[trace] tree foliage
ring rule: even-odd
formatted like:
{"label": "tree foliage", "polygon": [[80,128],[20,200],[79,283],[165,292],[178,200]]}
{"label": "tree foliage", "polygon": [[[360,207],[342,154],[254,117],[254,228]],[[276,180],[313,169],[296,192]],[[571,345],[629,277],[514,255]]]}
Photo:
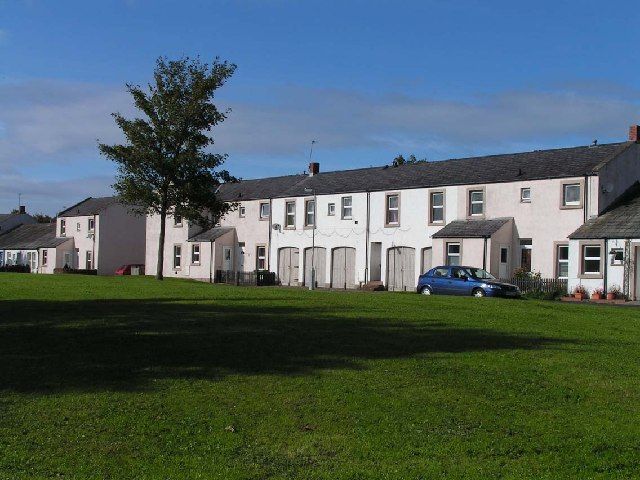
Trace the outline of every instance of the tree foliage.
{"label": "tree foliage", "polygon": [[424,163],[428,162],[426,158],[419,159],[413,154],[409,155],[408,159],[405,159],[403,155],[400,154],[394,158],[391,165],[393,167],[397,167],[402,165],[411,164]]}
{"label": "tree foliage", "polygon": [[152,82],[145,88],[131,84],[126,84],[135,106],[143,115],[138,118],[129,119],[118,113],[112,115],[126,138],[126,143],[121,145],[98,144],[103,155],[117,164],[118,172],[113,188],[122,200],[134,206],[135,211],[141,214],[158,214],[161,220],[159,245],[158,278],[162,278],[165,218],[168,212],[180,216],[205,228],[209,226],[226,213],[231,206],[217,198],[215,192],[220,184],[236,180],[225,170],[220,168],[226,159],[226,155],[209,151],[215,141],[210,133],[212,128],[225,120],[228,111],[220,111],[213,102],[215,92],[233,75],[236,65],[215,59],[210,65],[188,57],[172,60],[162,57],[157,60]]}

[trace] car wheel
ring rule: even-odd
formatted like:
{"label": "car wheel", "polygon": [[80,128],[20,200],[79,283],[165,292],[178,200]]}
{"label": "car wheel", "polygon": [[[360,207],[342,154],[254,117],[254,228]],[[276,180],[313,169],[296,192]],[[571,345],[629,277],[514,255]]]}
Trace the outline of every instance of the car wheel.
{"label": "car wheel", "polygon": [[482,298],[480,297],[485,297],[485,292],[481,288],[477,288],[473,290],[472,295],[475,297]]}
{"label": "car wheel", "polygon": [[430,288],[425,286],[426,287],[423,287],[420,293],[423,295],[432,295]]}

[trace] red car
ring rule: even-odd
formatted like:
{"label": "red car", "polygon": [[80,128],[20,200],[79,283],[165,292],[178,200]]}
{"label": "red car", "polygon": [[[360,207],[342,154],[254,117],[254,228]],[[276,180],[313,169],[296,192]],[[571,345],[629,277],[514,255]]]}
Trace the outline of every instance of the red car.
{"label": "red car", "polygon": [[115,275],[144,275],[144,264],[126,264],[121,266],[115,271]]}

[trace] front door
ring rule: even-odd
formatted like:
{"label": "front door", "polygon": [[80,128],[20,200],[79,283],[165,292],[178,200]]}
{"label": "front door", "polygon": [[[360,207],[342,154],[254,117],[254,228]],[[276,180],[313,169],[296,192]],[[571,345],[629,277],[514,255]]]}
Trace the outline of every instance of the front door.
{"label": "front door", "polygon": [[500,249],[499,277],[498,278],[505,279],[509,278],[509,246],[501,246]]}
{"label": "front door", "polygon": [[233,264],[232,247],[228,246],[223,246],[223,269],[227,271],[232,271],[233,269]]}
{"label": "front door", "polygon": [[37,270],[37,256],[36,252],[27,252],[27,262],[30,268],[30,272],[34,274]]}
{"label": "front door", "polygon": [[238,253],[239,257],[238,262],[239,262],[239,266],[238,270],[240,271],[244,271],[245,251],[245,243],[243,242],[239,242],[238,247]]}

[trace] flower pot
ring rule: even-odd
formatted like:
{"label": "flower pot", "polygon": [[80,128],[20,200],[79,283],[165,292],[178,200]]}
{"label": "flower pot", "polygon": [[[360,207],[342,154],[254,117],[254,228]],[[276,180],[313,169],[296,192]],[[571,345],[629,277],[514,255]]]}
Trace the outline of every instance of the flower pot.
{"label": "flower pot", "polygon": [[586,298],[586,295],[582,293],[575,293],[574,296],[577,300],[582,300]]}
{"label": "flower pot", "polygon": [[594,300],[600,300],[602,299],[602,295],[598,293],[594,293],[591,295],[591,299]]}
{"label": "flower pot", "polygon": [[614,293],[607,293],[606,299],[609,300],[615,300],[616,298],[616,294]]}

